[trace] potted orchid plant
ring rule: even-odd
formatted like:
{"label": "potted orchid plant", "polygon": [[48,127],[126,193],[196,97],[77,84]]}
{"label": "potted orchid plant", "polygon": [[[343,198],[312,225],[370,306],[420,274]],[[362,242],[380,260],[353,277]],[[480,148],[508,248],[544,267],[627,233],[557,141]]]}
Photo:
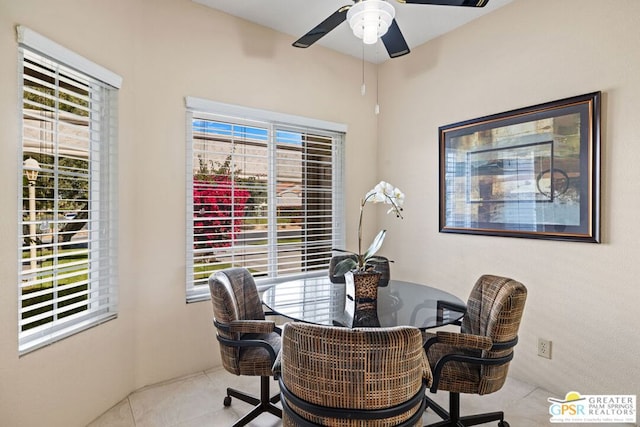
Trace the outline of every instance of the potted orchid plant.
{"label": "potted orchid plant", "polygon": [[384,181],[380,181],[373,189],[366,193],[365,197],[361,201],[358,228],[358,252],[354,252],[340,249],[333,249],[337,251],[352,254],[338,263],[335,268],[334,275],[339,276],[351,271],[360,273],[374,271],[376,262],[386,262],[386,258],[375,255],[382,245],[386,234],[386,230],[381,230],[373,240],[371,244],[365,252],[362,251],[362,224],[364,208],[367,203],[383,203],[391,206],[387,213],[394,213],[397,218],[403,218],[402,213],[405,196],[403,192],[396,187]]}

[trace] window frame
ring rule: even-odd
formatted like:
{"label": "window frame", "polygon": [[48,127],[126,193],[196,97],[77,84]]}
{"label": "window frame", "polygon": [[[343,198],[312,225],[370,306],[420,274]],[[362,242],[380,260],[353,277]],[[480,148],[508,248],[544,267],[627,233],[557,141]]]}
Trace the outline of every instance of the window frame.
{"label": "window frame", "polygon": [[[332,156],[332,247],[343,247],[345,243],[344,222],[344,179],[345,145],[347,125],[338,123],[224,103],[193,97],[186,97],[185,101],[187,113],[186,118],[186,221],[186,303],[210,300],[209,287],[193,284],[194,249],[193,218],[194,218],[193,201],[194,140],[193,135],[193,119],[205,116],[214,120],[223,120],[244,125],[253,123],[270,126],[271,132],[292,128],[304,128],[320,135],[331,135],[335,140]],[[278,276],[269,268],[268,277],[255,278],[258,289],[262,291],[274,283],[305,277],[317,276],[325,273],[315,272]],[[274,247],[269,249],[269,258],[273,257]],[[268,151],[273,152],[271,140]],[[267,179],[276,180],[275,176]]]}
{"label": "window frame", "polygon": [[[18,317],[17,321],[18,351],[21,356],[117,317],[117,187],[118,91],[122,84],[122,77],[62,46],[24,26],[17,26],[19,81],[19,113],[21,133],[19,141],[19,151],[18,182],[20,186],[18,234]],[[63,296],[58,289],[59,281],[66,274],[56,250],[42,261],[51,260],[50,273],[46,280],[56,284],[51,292],[51,311],[44,311],[39,317],[53,319],[34,326],[22,320],[23,314],[31,310],[34,306],[23,306],[23,287],[41,268],[34,272],[32,267],[25,271],[23,267],[24,235],[25,220],[23,216],[24,197],[22,187],[26,169],[23,159],[30,154],[43,155],[42,144],[50,145],[53,164],[49,172],[53,178],[53,198],[49,199],[56,207],[58,203],[59,177],[64,174],[58,170],[58,162],[66,156],[59,153],[61,143],[58,136],[59,127],[71,126],[66,119],[61,119],[60,94],[65,91],[61,82],[71,76],[80,76],[89,91],[87,97],[88,107],[86,136],[77,136],[86,142],[87,161],[86,176],[80,174],[75,178],[70,178],[74,173],[66,173],[66,179],[73,180],[77,179],[90,181],[85,191],[88,212],[86,222],[95,225],[87,229],[87,260],[79,264],[86,265],[86,289]],[[25,77],[25,66],[27,59],[33,62],[30,68],[51,66],[57,70],[52,84],[54,109],[49,120],[51,124],[51,140],[37,139],[42,148],[33,151],[25,149]],[[65,299],[74,299],[81,295],[87,296],[79,305],[80,311],[72,315],[62,309],[64,316],[58,317],[57,311]],[[49,244],[52,248],[61,244],[52,240]],[[59,219],[50,219],[55,224]]]}

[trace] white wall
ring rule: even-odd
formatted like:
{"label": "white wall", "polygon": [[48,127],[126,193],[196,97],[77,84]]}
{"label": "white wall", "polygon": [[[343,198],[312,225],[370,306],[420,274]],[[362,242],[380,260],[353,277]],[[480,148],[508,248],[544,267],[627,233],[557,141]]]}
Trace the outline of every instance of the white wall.
{"label": "white wall", "polygon": [[[637,217],[640,210],[639,174],[640,148],[640,123],[638,119],[640,88],[640,2],[633,0],[606,2],[596,0],[516,0],[509,5],[380,67],[382,113],[380,117],[378,162],[379,174],[404,190],[407,195],[404,223],[400,224],[393,218],[380,218],[388,232],[384,250],[397,261],[392,268],[396,277],[427,282],[465,297],[480,274],[487,273],[506,275],[522,281],[530,290],[511,375],[542,386],[560,396],[573,389],[584,394],[640,394],[640,338],[638,334],[640,290],[638,283],[640,230]],[[603,91],[602,116],[602,244],[594,244],[438,233],[438,126],[599,90]],[[536,356],[537,336],[553,340],[553,360],[547,360]]]}
{"label": "white wall", "polygon": [[[184,99],[186,95],[348,124],[347,157],[359,160],[349,164],[347,175],[348,210],[357,210],[358,198],[376,182],[376,116],[372,114],[375,94],[360,95],[361,62],[318,47],[305,50],[291,48],[293,38],[226,16],[187,0],[55,0],[0,0],[0,138],[0,284],[0,424],[10,426],[83,426],[138,387],[215,366],[220,363],[214,336],[210,303],[185,304],[185,116]],[[120,94],[120,318],[19,358],[17,352],[17,250],[19,138],[19,79],[15,25],[25,25],[123,76],[124,82]],[[374,77],[373,65],[367,65],[366,76]],[[353,228],[358,218],[349,216],[349,227]]]}

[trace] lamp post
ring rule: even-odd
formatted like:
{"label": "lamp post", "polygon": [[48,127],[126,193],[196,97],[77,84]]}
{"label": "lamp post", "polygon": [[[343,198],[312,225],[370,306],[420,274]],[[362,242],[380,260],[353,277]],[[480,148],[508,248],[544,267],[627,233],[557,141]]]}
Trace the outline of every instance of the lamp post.
{"label": "lamp post", "polygon": [[30,266],[33,273],[37,270],[36,234],[36,203],[35,186],[39,171],[41,170],[38,161],[30,157],[23,162],[23,169],[28,182],[29,212],[29,218],[30,224],[29,229],[30,237],[29,235],[30,245]]}

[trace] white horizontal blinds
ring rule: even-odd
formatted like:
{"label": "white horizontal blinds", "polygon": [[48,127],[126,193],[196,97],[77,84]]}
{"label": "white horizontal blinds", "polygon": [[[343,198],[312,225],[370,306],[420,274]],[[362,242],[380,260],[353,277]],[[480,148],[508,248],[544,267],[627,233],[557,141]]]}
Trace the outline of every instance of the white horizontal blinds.
{"label": "white horizontal blinds", "polygon": [[116,207],[114,194],[112,141],[116,132],[116,90],[111,86],[24,47],[21,49],[23,68],[23,166],[20,241],[21,266],[19,272],[19,345],[21,353],[36,348],[115,316],[116,311],[115,268],[116,261],[115,230]]}
{"label": "white horizontal blinds", "polygon": [[332,219],[333,215],[332,202],[333,195],[332,180],[332,155],[333,137],[291,127],[275,129],[276,154],[277,256],[277,276],[326,269],[331,258],[332,236]]}
{"label": "white horizontal blinds", "polygon": [[189,114],[190,130],[188,137],[190,141],[188,187],[187,261],[188,265],[187,296],[190,301],[208,296],[207,279],[212,272],[226,267],[247,267],[256,278],[274,278],[290,275],[304,275],[326,269],[331,256],[331,248],[336,239],[335,217],[342,214],[336,207],[334,200],[342,197],[342,189],[336,187],[334,159],[339,151],[335,146],[342,144],[342,133],[312,130],[300,126],[282,125],[263,120],[253,120],[194,112]]}
{"label": "white horizontal blinds", "polygon": [[193,151],[193,216],[192,233],[193,249],[192,286],[206,285],[208,277],[213,271],[233,266],[242,266],[248,268],[256,275],[266,275],[268,262],[267,227],[267,211],[268,129],[260,125],[214,120],[202,117],[192,119]]}

